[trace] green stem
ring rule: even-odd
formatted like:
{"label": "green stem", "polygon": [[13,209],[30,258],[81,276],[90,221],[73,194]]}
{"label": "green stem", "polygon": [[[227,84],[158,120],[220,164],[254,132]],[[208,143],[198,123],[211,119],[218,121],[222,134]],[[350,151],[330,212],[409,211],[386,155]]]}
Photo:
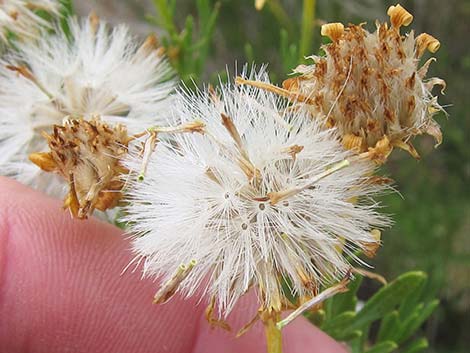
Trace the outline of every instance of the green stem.
{"label": "green stem", "polygon": [[266,340],[267,346],[267,353],[282,353],[282,337],[281,330],[276,326],[276,322],[280,320],[280,313],[274,311],[269,313],[266,311],[261,314],[261,318],[263,322],[265,329]]}
{"label": "green stem", "polygon": [[313,39],[313,31],[315,18],[315,14],[316,0],[304,0],[303,3],[302,21],[301,28],[301,33],[299,47],[299,52],[300,60],[303,61],[304,57],[311,54],[312,43]]}
{"label": "green stem", "polygon": [[153,2],[155,7],[157,8],[159,17],[161,22],[165,29],[169,34],[171,36],[175,35],[177,32],[175,24],[174,24],[172,15],[169,9],[169,5],[166,0],[154,0]]}
{"label": "green stem", "polygon": [[283,7],[279,0],[268,0],[267,3],[269,9],[281,26],[281,27],[286,29],[291,36],[293,35],[294,30],[291,19]]}

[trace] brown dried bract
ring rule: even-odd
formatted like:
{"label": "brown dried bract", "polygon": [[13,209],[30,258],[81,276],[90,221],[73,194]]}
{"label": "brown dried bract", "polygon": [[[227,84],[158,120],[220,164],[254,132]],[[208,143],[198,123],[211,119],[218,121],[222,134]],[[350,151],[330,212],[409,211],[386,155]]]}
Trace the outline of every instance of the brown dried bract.
{"label": "brown dried bract", "polygon": [[123,183],[120,176],[128,171],[121,164],[121,158],[127,154],[128,144],[131,140],[125,127],[119,124],[113,127],[101,121],[98,116],[89,121],[79,118],[66,120],[63,125],[54,125],[52,135],[42,133],[48,142],[50,152],[42,152],[30,154],[30,160],[46,172],[56,172],[69,182],[69,191],[64,201],[64,207],[69,209],[74,218],[85,219],[96,209],[103,211],[115,207],[120,200]]}
{"label": "brown dried bract", "polygon": [[372,150],[371,156],[379,163],[384,163],[392,149],[396,147],[406,150],[415,158],[420,157],[409,141],[415,135],[426,133],[435,137],[438,144],[442,140],[438,124],[432,118],[433,114],[442,109],[437,102],[437,98],[432,95],[433,85],[444,85],[443,81],[439,79],[424,80],[424,75],[430,62],[426,63],[423,70],[419,70],[416,58],[420,58],[426,49],[433,53],[439,48],[439,41],[428,34],[402,36],[399,31],[400,27],[409,25],[414,17],[399,4],[388,9],[391,25],[377,23],[377,30],[371,33],[364,29],[362,25],[351,25],[346,28],[338,23],[325,24],[322,28],[322,34],[331,38],[333,42],[323,47],[327,55],[316,59],[315,64],[310,66],[301,65],[295,71],[302,76],[287,81],[283,88],[301,95],[322,97],[321,104],[309,104],[313,116],[323,116],[327,127],[337,127],[345,147],[360,153]]}
{"label": "brown dried bract", "polygon": [[381,232],[377,229],[373,229],[372,231],[371,229],[371,234],[376,241],[374,242],[364,242],[362,243],[363,249],[362,249],[364,254],[369,258],[374,258],[381,244],[380,239],[381,241]]}
{"label": "brown dried bract", "polygon": [[445,88],[445,82],[439,78],[425,79],[428,68],[433,59],[428,60],[422,67],[418,67],[418,60],[426,49],[433,53],[440,47],[439,41],[430,35],[425,33],[415,37],[413,32],[404,36],[400,34],[400,27],[409,25],[414,17],[399,4],[388,9],[391,25],[377,22],[376,32],[368,32],[362,24],[345,26],[339,23],[323,24],[321,33],[333,40],[323,47],[326,54],[320,57],[313,56],[314,65],[300,65],[294,70],[299,76],[285,80],[282,88],[260,82],[238,79],[238,84],[247,84],[267,90],[287,98],[296,106],[307,106],[313,117],[324,118],[326,128],[336,128],[345,147],[359,153],[367,152],[372,149],[371,156],[379,163],[385,163],[392,149],[396,147],[406,150],[417,159],[419,155],[410,143],[411,138],[420,134],[428,134],[436,138],[436,145],[442,141],[439,125],[432,119],[435,113],[443,110],[432,93],[433,86],[438,85]]}

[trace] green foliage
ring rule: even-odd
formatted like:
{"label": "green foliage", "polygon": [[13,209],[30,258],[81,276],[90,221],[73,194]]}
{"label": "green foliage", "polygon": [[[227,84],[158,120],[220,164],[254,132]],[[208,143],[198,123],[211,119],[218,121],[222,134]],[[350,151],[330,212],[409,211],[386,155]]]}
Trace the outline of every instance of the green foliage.
{"label": "green foliage", "polygon": [[426,286],[427,276],[422,272],[415,271],[403,274],[389,284],[383,286],[365,302],[360,310],[356,310],[358,299],[357,294],[362,282],[362,277],[358,276],[350,283],[348,292],[339,294],[325,302],[323,320],[315,322],[315,315],[307,316],[311,321],[316,323],[324,331],[337,340],[347,342],[355,353],[419,352],[427,347],[427,341],[423,338],[411,341],[425,321],[432,313],[438,305],[438,300],[424,300],[423,290]]}
{"label": "green foliage", "polygon": [[68,23],[69,16],[70,17],[74,15],[74,13],[73,0],[60,0],[60,25],[62,30],[67,37],[71,36],[70,35],[70,29]]}
{"label": "green foliage", "polygon": [[299,55],[299,51],[298,46],[294,43],[289,42],[289,35],[286,29],[281,29],[280,36],[280,51],[279,51],[284,72],[289,72],[298,65],[299,61],[298,59]]}
{"label": "green foliage", "polygon": [[148,16],[150,21],[166,31],[166,35],[163,37],[162,42],[167,51],[167,55],[183,81],[187,83],[193,80],[198,81],[204,69],[209,53],[217,18],[219,13],[220,4],[218,1],[213,6],[210,0],[196,0],[197,20],[191,14],[186,17],[183,28],[180,31],[176,22],[176,0],[152,0],[157,12],[157,17]]}
{"label": "green foliage", "polygon": [[[314,30],[316,7],[316,0],[303,0],[301,20],[298,24],[290,17],[280,1],[272,0],[268,0],[266,8],[270,11],[276,20],[280,30],[278,51],[281,63],[283,74],[290,74],[295,67],[305,61],[305,57],[311,55],[313,46]],[[298,42],[294,39],[298,37]]]}

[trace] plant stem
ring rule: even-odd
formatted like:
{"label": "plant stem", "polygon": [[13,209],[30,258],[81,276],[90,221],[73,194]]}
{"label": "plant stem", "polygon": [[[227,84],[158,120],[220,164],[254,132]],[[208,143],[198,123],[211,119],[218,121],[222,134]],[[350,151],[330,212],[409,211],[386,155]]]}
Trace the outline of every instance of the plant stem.
{"label": "plant stem", "polygon": [[304,57],[311,54],[311,50],[313,38],[313,29],[315,18],[315,12],[316,0],[304,0],[303,3],[301,31],[300,41],[299,46],[299,52],[300,60],[303,61]]}
{"label": "plant stem", "polygon": [[267,310],[262,312],[260,316],[262,321],[264,325],[266,338],[267,348],[267,353],[282,353],[282,337],[281,330],[275,325],[280,319],[280,312],[274,311],[268,312]]}
{"label": "plant stem", "polygon": [[169,8],[169,5],[166,0],[154,0],[153,2],[155,7],[157,8],[159,17],[162,24],[165,29],[169,34],[171,36],[175,35],[177,33],[175,25],[173,21],[173,18]]}
{"label": "plant stem", "polygon": [[274,16],[282,27],[286,29],[291,36],[294,34],[294,30],[291,19],[283,7],[279,0],[268,0],[267,3],[269,9]]}
{"label": "plant stem", "polygon": [[323,302],[327,299],[339,293],[342,293],[348,290],[347,285],[350,281],[349,277],[345,277],[341,282],[325,290],[316,296],[301,305],[284,319],[281,321],[277,322],[276,326],[280,330],[295,319],[301,315],[307,310],[318,304]]}

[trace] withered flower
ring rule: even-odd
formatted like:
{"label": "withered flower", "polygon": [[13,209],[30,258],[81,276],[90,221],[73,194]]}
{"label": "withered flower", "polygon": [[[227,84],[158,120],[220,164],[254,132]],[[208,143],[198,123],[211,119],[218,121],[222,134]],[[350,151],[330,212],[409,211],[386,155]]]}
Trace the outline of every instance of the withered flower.
{"label": "withered flower", "polygon": [[121,160],[127,153],[128,144],[133,139],[128,136],[126,127],[119,124],[111,126],[102,121],[99,117],[94,117],[89,121],[82,118],[67,118],[62,125],[54,125],[52,134],[42,133],[51,151],[47,152],[31,153],[30,160],[45,171],[59,174],[68,182],[69,190],[64,202],[64,208],[68,208],[73,216],[82,219],[87,218],[96,209],[103,211],[115,207],[121,198],[121,190],[123,186],[122,174],[127,172],[126,168],[122,166]]}
{"label": "withered flower", "polygon": [[81,117],[86,120],[97,114],[105,122],[124,124],[131,134],[140,132],[148,127],[162,123],[171,101],[170,95],[175,84],[171,70],[155,37],[151,35],[142,43],[131,35],[127,26],[121,25],[112,28],[95,16],[91,15],[81,21],[71,18],[68,24],[71,32],[70,38],[59,30],[54,34],[44,33],[37,41],[18,44],[18,51],[7,56],[0,63],[0,174],[11,177],[55,196],[63,197],[62,186],[58,179],[44,173],[28,161],[28,154],[47,150],[47,142],[40,136],[43,131],[52,134],[52,125],[60,125],[65,116]]}
{"label": "withered flower", "polygon": [[[375,229],[389,225],[389,219],[378,212],[379,205],[371,199],[385,187],[367,177],[376,167],[369,159],[360,159],[342,146],[333,130],[321,128],[321,121],[313,121],[305,110],[288,110],[285,99],[257,88],[226,84],[217,91],[208,90],[199,94],[180,94],[176,101],[173,118],[184,126],[196,119],[203,128],[202,133],[175,134],[172,141],[161,140],[151,159],[128,153],[126,168],[138,172],[145,162],[145,178],[130,177],[126,195],[125,219],[134,238],[133,247],[138,259],[142,259],[145,277],[161,277],[165,281],[155,296],[155,303],[167,302],[176,291],[193,296],[198,288],[210,298],[206,315],[210,324],[227,328],[223,320],[233,308],[238,299],[252,287],[257,291],[261,309],[256,318],[262,320],[269,335],[278,332],[276,326],[281,327],[311,305],[345,288],[351,265],[348,261],[348,255],[355,259],[354,251],[359,248],[372,256],[381,242]],[[287,297],[289,292],[281,285],[284,278],[289,278],[290,290],[301,298],[297,311],[280,323],[280,311],[292,308]],[[263,72],[251,76],[259,82],[269,83]],[[338,281],[340,283],[316,297],[320,289]],[[254,321],[240,331],[245,332]]]}
{"label": "withered flower", "polygon": [[283,81],[283,88],[265,85],[240,79],[238,83],[245,83],[259,86],[287,97],[296,104],[306,105],[314,117],[323,120],[327,128],[335,127],[339,130],[344,146],[358,152],[373,151],[371,155],[376,162],[384,163],[394,146],[406,150],[415,158],[420,157],[410,141],[413,136],[425,133],[434,137],[438,146],[442,142],[442,136],[439,126],[433,118],[434,114],[442,109],[431,91],[436,84],[445,88],[445,82],[437,78],[426,79],[428,68],[434,58],[430,59],[419,68],[419,61],[425,51],[436,52],[440,45],[438,40],[426,33],[415,36],[413,31],[405,35],[400,34],[400,28],[411,23],[413,16],[399,5],[389,7],[388,13],[391,24],[377,22],[377,30],[371,33],[364,28],[363,24],[345,26],[339,22],[322,25],[321,34],[330,38],[332,42],[322,47],[325,52],[325,56],[311,56],[315,63],[311,65],[300,65],[294,71],[300,75]]}

